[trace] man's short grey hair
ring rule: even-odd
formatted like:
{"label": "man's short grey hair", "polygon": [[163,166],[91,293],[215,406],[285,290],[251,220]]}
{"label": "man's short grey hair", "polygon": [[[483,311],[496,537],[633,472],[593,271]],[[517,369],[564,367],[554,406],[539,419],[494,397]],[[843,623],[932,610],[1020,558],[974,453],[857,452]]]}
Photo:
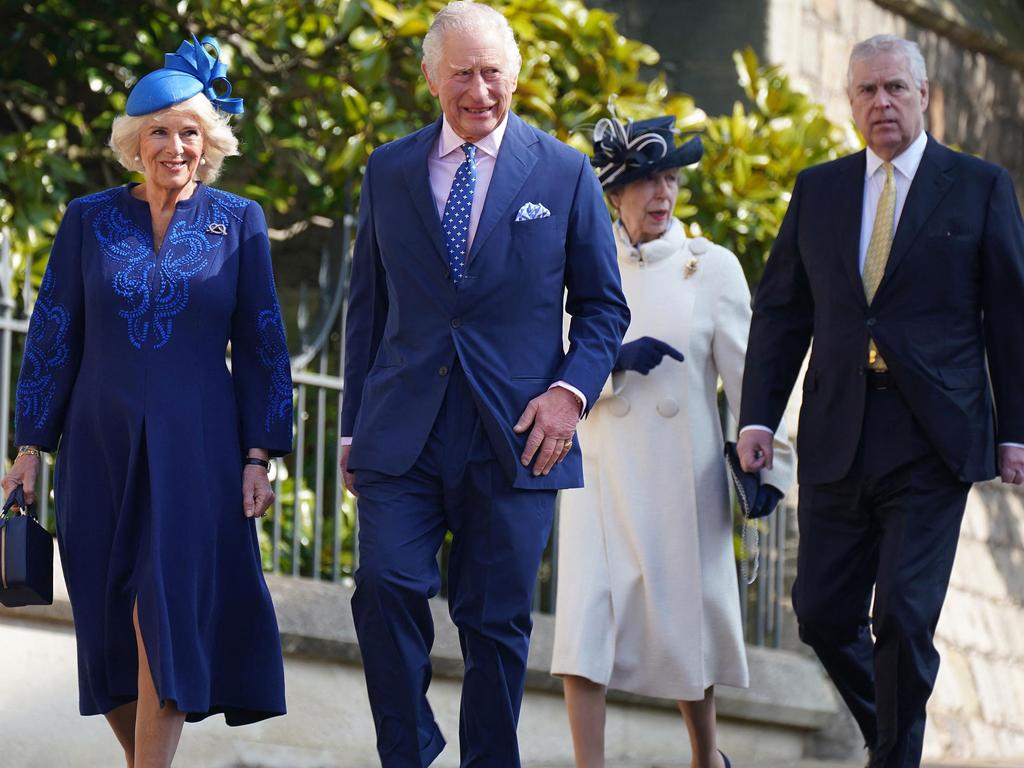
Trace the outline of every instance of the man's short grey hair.
{"label": "man's short grey hair", "polygon": [[926,64],[920,49],[917,43],[893,35],[884,34],[874,36],[856,44],[851,52],[848,70],[848,89],[853,88],[853,69],[856,62],[872,58],[880,54],[891,54],[902,55],[907,61],[915,86],[920,89],[927,80]]}
{"label": "man's short grey hair", "polygon": [[436,81],[443,48],[444,38],[451,31],[467,32],[471,33],[491,29],[498,31],[503,38],[507,62],[510,66],[512,77],[517,76],[521,67],[522,59],[512,28],[506,18],[498,11],[486,5],[468,0],[454,0],[437,13],[423,41],[423,63],[430,77]]}

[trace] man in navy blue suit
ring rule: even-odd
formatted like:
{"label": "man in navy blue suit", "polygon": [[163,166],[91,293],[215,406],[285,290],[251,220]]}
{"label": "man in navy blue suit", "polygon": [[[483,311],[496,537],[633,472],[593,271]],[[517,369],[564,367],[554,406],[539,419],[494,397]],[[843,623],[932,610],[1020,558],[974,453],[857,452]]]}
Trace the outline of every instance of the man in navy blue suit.
{"label": "man in navy blue suit", "polygon": [[932,638],[949,581],[969,485],[998,475],[1007,483],[1024,482],[1024,400],[1019,389],[1024,370],[1024,227],[1011,180],[1003,168],[948,149],[923,132],[923,117],[929,94],[924,61],[915,43],[879,35],[856,45],[851,55],[848,82],[851,108],[868,149],[801,172],[756,296],[742,394],[739,453],[746,470],[772,466],[771,430],[779,423],[813,335],[798,431],[800,540],[793,602],[802,639],[815,650],[864,734],[872,768],[916,768],[920,763],[926,706],[940,663]]}
{"label": "man in navy blue suit", "polygon": [[[584,155],[526,124],[508,110],[521,61],[511,28],[501,14],[481,4],[455,1],[439,12],[424,40],[423,73],[444,114],[436,123],[374,151],[363,182],[347,326],[341,462],[347,487],[359,497],[359,566],[352,604],[383,767],[429,766],[445,745],[427,701],[433,628],[428,599],[438,593],[441,581],[436,556],[447,530],[453,534],[448,574],[448,609],[458,629],[465,663],[460,732],[462,766],[520,766],[516,729],[524,688],[534,583],[552,522],[556,490],[583,484],[581,453],[573,441],[575,426],[608,377],[629,318],[621,289],[610,222],[598,183]],[[568,351],[563,346],[563,302],[571,320]]]}

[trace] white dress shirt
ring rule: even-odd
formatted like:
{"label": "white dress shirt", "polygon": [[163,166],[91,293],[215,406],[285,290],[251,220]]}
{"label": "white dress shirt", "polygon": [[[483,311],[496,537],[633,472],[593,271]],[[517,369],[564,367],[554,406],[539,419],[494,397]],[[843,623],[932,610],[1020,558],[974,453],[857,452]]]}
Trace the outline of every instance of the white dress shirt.
{"label": "white dress shirt", "polygon": [[[876,215],[878,204],[885,181],[885,173],[882,167],[884,160],[867,147],[866,152],[866,164],[859,252],[859,268],[862,274]],[[892,160],[896,190],[895,213],[893,232],[897,230],[901,215],[911,184],[923,157],[927,142],[927,134],[922,131],[906,150]]]}

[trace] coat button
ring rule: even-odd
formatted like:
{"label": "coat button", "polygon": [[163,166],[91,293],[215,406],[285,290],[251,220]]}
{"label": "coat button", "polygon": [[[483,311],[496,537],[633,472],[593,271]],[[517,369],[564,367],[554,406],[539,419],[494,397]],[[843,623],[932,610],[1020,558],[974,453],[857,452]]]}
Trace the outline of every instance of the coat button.
{"label": "coat button", "polygon": [[438,374],[442,377],[447,376],[449,372],[449,368],[446,366],[441,366],[438,370]]}
{"label": "coat button", "polygon": [[456,329],[460,327],[461,325],[461,319],[459,318],[455,318],[451,320],[451,327]]}
{"label": "coat button", "polygon": [[676,400],[670,397],[664,397],[657,404],[656,409],[659,414],[666,418],[674,417],[679,411],[679,406]]}
{"label": "coat button", "polygon": [[867,319],[866,324],[869,327],[873,327],[876,323],[876,319],[873,317]]}
{"label": "coat button", "polygon": [[630,412],[630,403],[625,397],[618,395],[609,398],[608,407],[611,414],[618,417],[624,417]]}

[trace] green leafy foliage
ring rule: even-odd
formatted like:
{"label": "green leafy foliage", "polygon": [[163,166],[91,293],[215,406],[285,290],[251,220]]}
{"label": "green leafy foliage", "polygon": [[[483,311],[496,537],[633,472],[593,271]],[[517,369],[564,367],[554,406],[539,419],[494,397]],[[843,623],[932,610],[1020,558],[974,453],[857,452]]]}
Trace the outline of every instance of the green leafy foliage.
{"label": "green leafy foliage", "polygon": [[[18,4],[5,0],[6,54],[0,62],[0,224],[16,232],[15,253],[44,252],[68,198],[122,182],[126,176],[106,147],[111,120],[123,111],[128,91],[137,78],[154,68],[190,33],[215,35],[222,43],[235,93],[246,99],[246,113],[237,123],[243,157],[230,160],[221,185],[262,202],[274,227],[283,229],[316,216],[339,217],[347,201],[340,201],[347,180],[358,178],[372,148],[422,126],[439,114],[419,69],[421,39],[442,0],[395,3],[381,0],[152,0],[131,6],[117,0],[96,0],[86,4],[65,0],[44,0]],[[655,64],[659,55],[648,46],[619,35],[612,14],[587,8],[577,0],[511,0],[494,4],[508,16],[520,40],[524,61],[516,104],[517,113],[538,126],[581,145],[584,141],[574,130],[597,119],[612,95],[639,111],[658,111],[667,103],[676,111],[692,113],[692,100],[669,91],[662,77],[646,82],[638,75],[641,64]]]}
{"label": "green leafy foliage", "polygon": [[748,104],[735,103],[732,114],[707,119],[705,127],[705,155],[698,167],[686,170],[687,205],[694,215],[687,216],[692,234],[700,233],[737,254],[751,285],[756,285],[789,202],[797,174],[806,167],[837,158],[859,147],[861,142],[851,122],[840,126],[827,118],[822,107],[794,88],[778,66],[761,67],[752,49],[734,53],[736,67]]}

